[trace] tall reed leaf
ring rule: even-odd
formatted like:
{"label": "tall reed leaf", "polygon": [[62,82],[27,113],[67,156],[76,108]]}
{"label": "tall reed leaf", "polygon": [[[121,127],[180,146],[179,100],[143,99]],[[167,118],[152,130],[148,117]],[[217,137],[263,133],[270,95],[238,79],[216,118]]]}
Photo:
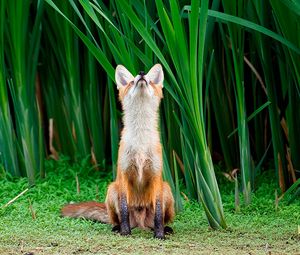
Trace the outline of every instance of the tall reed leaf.
{"label": "tall reed leaf", "polygon": [[[34,184],[35,175],[43,170],[42,164],[43,160],[43,142],[39,114],[39,109],[36,100],[35,88],[36,72],[38,59],[40,36],[41,32],[40,21],[43,9],[43,1],[36,2],[34,1],[24,1],[20,2],[16,0],[7,1],[6,11],[7,9],[7,40],[8,46],[7,55],[10,65],[10,71],[9,75],[11,78],[9,83],[13,101],[13,105],[16,116],[17,137],[20,148],[22,165],[26,171],[30,184]],[[36,15],[32,17],[30,13],[30,7],[36,11]],[[34,18],[32,23],[31,18]]]}
{"label": "tall reed leaf", "polygon": [[[300,113],[299,109],[300,105],[300,65],[299,67],[300,59],[300,54],[298,54],[286,47],[281,47],[279,45],[277,49],[283,54],[278,56],[280,74],[283,92],[288,98],[288,105],[286,111],[286,118],[288,129],[288,141],[290,150],[286,152],[288,159],[291,153],[292,168],[290,161],[289,166],[289,184],[295,181],[295,174],[292,169],[293,167],[297,170],[300,166],[300,160],[298,156],[298,153],[300,149],[300,140],[298,135],[300,131],[298,119]],[[300,34],[294,31],[299,31],[300,25],[300,3],[296,1],[291,1],[285,0],[275,1],[271,0],[270,2],[273,9],[275,21],[277,25],[278,33],[280,33],[287,39],[300,48]]]}
{"label": "tall reed leaf", "polygon": [[[279,90],[280,86],[276,90],[276,79],[273,71],[272,70],[272,52],[269,46],[270,42],[269,38],[264,37],[260,34],[256,33],[253,36],[253,42],[255,43],[257,51],[262,67],[264,75],[268,99],[271,103],[268,108],[269,112],[270,125],[274,158],[276,175],[280,186],[283,191],[286,189],[286,185],[288,182],[288,174],[284,138],[284,133],[280,121],[279,108],[278,104],[279,100],[278,96],[280,95]],[[265,17],[267,17],[270,15],[270,11],[269,4],[265,2],[259,1],[255,1],[254,4],[256,14],[260,13],[262,14],[259,20],[257,15],[253,15],[253,19],[257,22],[261,22],[261,25],[267,26],[267,21]]]}
{"label": "tall reed leaf", "polygon": [[[239,140],[240,158],[241,175],[242,179],[244,199],[246,205],[250,204],[251,198],[251,182],[253,171],[252,167],[251,158],[249,136],[249,132],[247,123],[246,108],[245,96],[244,79],[244,73],[243,64],[244,58],[243,54],[244,50],[244,31],[239,27],[235,26],[232,24],[228,24],[228,28],[230,39],[230,45],[232,54],[235,80],[233,81],[235,84],[236,104],[238,125]],[[244,11],[244,1],[230,1],[224,0],[223,2],[224,10],[228,13],[232,14],[236,16],[242,16]],[[226,41],[224,47],[228,47]]]}
{"label": "tall reed leaf", "polygon": [[16,149],[16,145],[15,134],[14,129],[12,123],[11,109],[10,108],[7,88],[5,63],[4,62],[4,49],[6,48],[4,44],[5,24],[5,14],[6,0],[2,0],[0,4],[0,164],[3,164],[5,169],[9,173],[13,176],[19,176],[20,174],[18,161],[18,157]]}

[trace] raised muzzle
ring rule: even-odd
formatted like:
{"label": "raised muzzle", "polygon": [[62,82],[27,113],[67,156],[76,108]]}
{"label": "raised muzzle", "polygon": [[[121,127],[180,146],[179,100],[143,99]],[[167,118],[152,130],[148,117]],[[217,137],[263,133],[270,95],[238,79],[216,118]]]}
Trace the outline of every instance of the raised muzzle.
{"label": "raised muzzle", "polygon": [[137,82],[137,84],[143,85],[147,85],[146,79],[144,78],[145,74],[145,72],[144,71],[140,71],[139,74],[139,78]]}

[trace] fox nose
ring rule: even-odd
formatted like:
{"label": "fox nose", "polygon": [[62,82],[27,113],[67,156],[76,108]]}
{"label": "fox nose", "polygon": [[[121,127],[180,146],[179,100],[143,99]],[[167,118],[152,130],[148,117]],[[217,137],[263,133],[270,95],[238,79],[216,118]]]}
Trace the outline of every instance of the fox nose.
{"label": "fox nose", "polygon": [[140,71],[139,74],[139,75],[143,77],[145,75],[144,71]]}

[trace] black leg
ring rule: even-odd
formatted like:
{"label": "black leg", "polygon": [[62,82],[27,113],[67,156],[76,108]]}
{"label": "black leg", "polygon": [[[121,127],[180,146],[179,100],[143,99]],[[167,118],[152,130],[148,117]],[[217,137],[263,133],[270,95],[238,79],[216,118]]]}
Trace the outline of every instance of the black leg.
{"label": "black leg", "polygon": [[161,201],[158,199],[156,202],[155,208],[154,225],[154,237],[160,239],[165,239],[164,229],[163,220],[163,215]]}
{"label": "black leg", "polygon": [[120,225],[120,234],[123,235],[130,235],[131,233],[129,218],[129,213],[128,206],[127,202],[126,197],[124,194],[121,198],[120,205],[121,222]]}

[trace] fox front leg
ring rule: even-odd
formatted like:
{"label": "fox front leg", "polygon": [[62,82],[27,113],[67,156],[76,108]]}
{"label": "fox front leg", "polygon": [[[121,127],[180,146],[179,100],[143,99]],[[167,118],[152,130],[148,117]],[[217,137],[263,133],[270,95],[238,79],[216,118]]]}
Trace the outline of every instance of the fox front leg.
{"label": "fox front leg", "polygon": [[121,196],[120,207],[120,234],[123,235],[130,235],[131,233],[131,231],[129,219],[129,211],[126,196],[124,195]]}
{"label": "fox front leg", "polygon": [[164,227],[163,218],[163,213],[162,204],[160,199],[157,199],[156,202],[155,207],[154,224],[154,237],[160,239],[165,239]]}

